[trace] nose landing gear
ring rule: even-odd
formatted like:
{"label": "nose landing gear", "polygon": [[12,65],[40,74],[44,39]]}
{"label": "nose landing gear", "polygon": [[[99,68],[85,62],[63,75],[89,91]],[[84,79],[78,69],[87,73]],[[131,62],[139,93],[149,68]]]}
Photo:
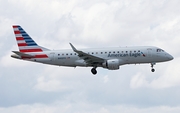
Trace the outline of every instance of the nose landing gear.
{"label": "nose landing gear", "polygon": [[152,72],[155,72],[155,69],[151,69]]}
{"label": "nose landing gear", "polygon": [[91,70],[92,74],[96,75],[97,73],[96,67],[93,67]]}
{"label": "nose landing gear", "polygon": [[153,67],[155,64],[156,63],[151,63],[151,68],[152,68],[151,71],[154,72],[155,72],[155,69]]}

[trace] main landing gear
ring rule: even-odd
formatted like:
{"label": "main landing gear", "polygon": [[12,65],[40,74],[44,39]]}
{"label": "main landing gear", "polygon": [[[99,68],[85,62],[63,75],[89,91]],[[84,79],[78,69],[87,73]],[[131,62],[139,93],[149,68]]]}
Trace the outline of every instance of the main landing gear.
{"label": "main landing gear", "polygon": [[97,73],[96,67],[93,67],[91,70],[92,74],[96,75]]}
{"label": "main landing gear", "polygon": [[156,63],[151,63],[151,68],[152,68],[151,71],[154,72],[155,72],[155,69],[153,67],[155,64]]}

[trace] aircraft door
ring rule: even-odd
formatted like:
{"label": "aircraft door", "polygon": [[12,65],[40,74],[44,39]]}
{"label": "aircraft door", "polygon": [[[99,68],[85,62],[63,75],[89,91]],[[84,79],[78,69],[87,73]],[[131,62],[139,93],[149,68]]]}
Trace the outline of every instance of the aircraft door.
{"label": "aircraft door", "polygon": [[148,57],[152,57],[152,49],[150,48],[147,49],[148,53]]}
{"label": "aircraft door", "polygon": [[50,54],[50,59],[53,63],[55,59],[55,57],[54,55],[56,54],[53,52],[51,53]]}
{"label": "aircraft door", "polygon": [[160,53],[158,51],[157,53],[157,57],[160,57]]}

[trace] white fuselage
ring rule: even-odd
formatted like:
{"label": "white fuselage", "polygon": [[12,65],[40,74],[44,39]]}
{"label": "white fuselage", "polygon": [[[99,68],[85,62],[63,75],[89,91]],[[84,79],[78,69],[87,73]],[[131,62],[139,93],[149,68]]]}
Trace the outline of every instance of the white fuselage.
{"label": "white fuselage", "polygon": [[[96,56],[103,59],[107,60],[114,59],[118,59],[120,63],[119,62],[119,66],[122,65],[127,64],[131,64],[150,63],[154,63],[168,61],[173,59],[173,57],[169,54],[161,49],[151,46],[141,46],[137,47],[122,47],[110,48],[92,49],[80,49],[84,52],[91,55]],[[94,66],[92,65],[88,65],[85,61],[85,60],[78,56],[78,54],[71,49],[67,50],[62,50],[48,51],[44,51],[43,54],[47,54],[48,56],[48,58],[39,58],[23,59],[25,60],[38,62],[42,63],[47,64],[62,66],[76,67],[77,66],[86,66],[84,67],[90,66]],[[96,67],[104,67],[100,64],[97,64]],[[42,54],[42,52],[39,52],[39,54]],[[34,54],[38,54],[37,52]],[[35,53],[31,53],[32,55]]]}

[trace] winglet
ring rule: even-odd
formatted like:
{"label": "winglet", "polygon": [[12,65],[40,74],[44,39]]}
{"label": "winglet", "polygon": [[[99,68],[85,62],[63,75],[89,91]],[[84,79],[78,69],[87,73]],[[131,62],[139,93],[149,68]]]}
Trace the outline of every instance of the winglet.
{"label": "winglet", "polygon": [[77,52],[78,50],[70,43],[69,43],[73,50],[73,51]]}

